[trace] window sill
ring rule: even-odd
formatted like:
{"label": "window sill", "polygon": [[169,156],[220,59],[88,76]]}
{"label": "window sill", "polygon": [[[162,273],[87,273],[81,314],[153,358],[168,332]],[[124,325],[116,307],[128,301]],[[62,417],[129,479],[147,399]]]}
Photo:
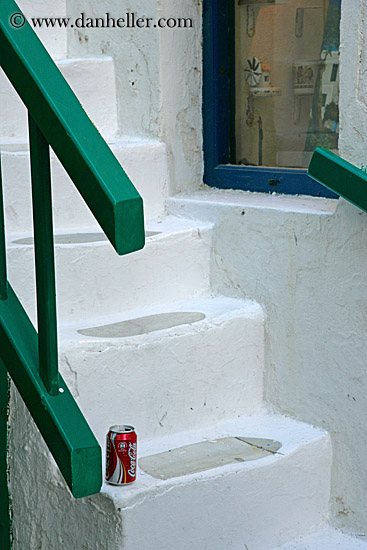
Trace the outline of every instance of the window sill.
{"label": "window sill", "polygon": [[[333,215],[337,209],[338,199],[333,199],[300,195],[295,195],[271,194],[237,190],[223,190],[205,186],[198,191],[190,193],[180,193],[168,199],[168,206],[171,214],[175,214],[175,205],[190,202],[202,203],[216,205],[229,206],[234,207],[278,211],[284,213],[293,213],[317,215]],[[180,215],[178,211],[176,214]]]}

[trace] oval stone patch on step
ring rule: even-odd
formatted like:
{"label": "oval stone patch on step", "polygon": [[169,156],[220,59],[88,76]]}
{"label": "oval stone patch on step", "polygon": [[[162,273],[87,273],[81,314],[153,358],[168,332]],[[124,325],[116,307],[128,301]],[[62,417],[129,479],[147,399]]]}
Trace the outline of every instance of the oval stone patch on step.
{"label": "oval stone patch on step", "polygon": [[186,324],[191,324],[205,319],[205,315],[200,312],[167,312],[133,319],[105,325],[78,330],[78,333],[85,336],[109,338],[119,338],[135,336]]}
{"label": "oval stone patch on step", "polygon": [[275,454],[282,454],[277,452],[282,446],[280,442],[274,440],[240,436],[235,437],[228,437],[215,440],[209,440],[177,448],[161,453],[141,458],[139,461],[140,468],[145,472],[155,478],[165,480],[199,472],[230,464],[257,460]]}

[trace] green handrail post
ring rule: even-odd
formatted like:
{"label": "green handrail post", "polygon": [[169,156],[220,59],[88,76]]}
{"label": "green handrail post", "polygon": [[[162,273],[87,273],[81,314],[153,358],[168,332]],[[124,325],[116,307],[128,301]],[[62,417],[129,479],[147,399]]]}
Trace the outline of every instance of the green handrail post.
{"label": "green handrail post", "polygon": [[1,152],[0,154],[0,300],[7,300],[7,276],[6,253],[5,226],[4,213],[3,195],[2,182],[1,159]]}
{"label": "green handrail post", "polygon": [[338,194],[361,209],[367,212],[367,174],[361,169],[357,167],[325,148],[319,148],[315,149],[308,168],[308,175],[331,190]]}
{"label": "green handrail post", "polygon": [[29,129],[32,189],[33,213],[37,299],[37,310],[39,353],[39,367],[40,375],[50,395],[58,395],[58,363],[57,340],[56,301],[52,210],[50,163],[49,145],[29,113]]}

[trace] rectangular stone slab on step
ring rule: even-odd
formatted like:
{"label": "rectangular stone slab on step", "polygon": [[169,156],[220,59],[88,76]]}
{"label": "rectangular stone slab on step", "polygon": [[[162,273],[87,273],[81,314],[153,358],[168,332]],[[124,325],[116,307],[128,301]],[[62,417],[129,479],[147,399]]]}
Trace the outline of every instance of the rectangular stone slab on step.
{"label": "rectangular stone slab on step", "polygon": [[281,448],[281,443],[270,439],[248,438],[242,436],[236,437],[228,437],[215,440],[209,440],[181,447],[157,454],[141,458],[139,461],[140,468],[145,472],[155,478],[165,480],[185,475],[192,474],[233,463],[250,461],[260,459],[275,453]]}

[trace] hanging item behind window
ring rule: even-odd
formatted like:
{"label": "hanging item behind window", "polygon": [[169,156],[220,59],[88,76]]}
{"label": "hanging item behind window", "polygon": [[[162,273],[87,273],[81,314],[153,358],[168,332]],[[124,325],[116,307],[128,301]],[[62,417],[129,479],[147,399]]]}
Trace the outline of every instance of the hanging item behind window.
{"label": "hanging item behind window", "polygon": [[255,97],[265,97],[269,96],[280,95],[281,92],[279,87],[273,87],[270,80],[271,70],[269,66],[265,62],[260,62],[258,58],[254,57],[247,60],[247,64],[245,70],[246,79],[250,87],[250,94]]}
{"label": "hanging item behind window", "polygon": [[314,92],[316,79],[319,67],[320,67],[320,60],[316,61],[298,61],[293,64],[293,79],[294,95],[312,95]]}
{"label": "hanging item behind window", "polygon": [[232,0],[235,4],[235,89],[236,103],[235,122],[236,162],[240,164],[295,168],[306,168],[312,153],[318,145],[337,151],[339,123],[339,33],[341,0],[294,0],[290,1],[250,0]]}

